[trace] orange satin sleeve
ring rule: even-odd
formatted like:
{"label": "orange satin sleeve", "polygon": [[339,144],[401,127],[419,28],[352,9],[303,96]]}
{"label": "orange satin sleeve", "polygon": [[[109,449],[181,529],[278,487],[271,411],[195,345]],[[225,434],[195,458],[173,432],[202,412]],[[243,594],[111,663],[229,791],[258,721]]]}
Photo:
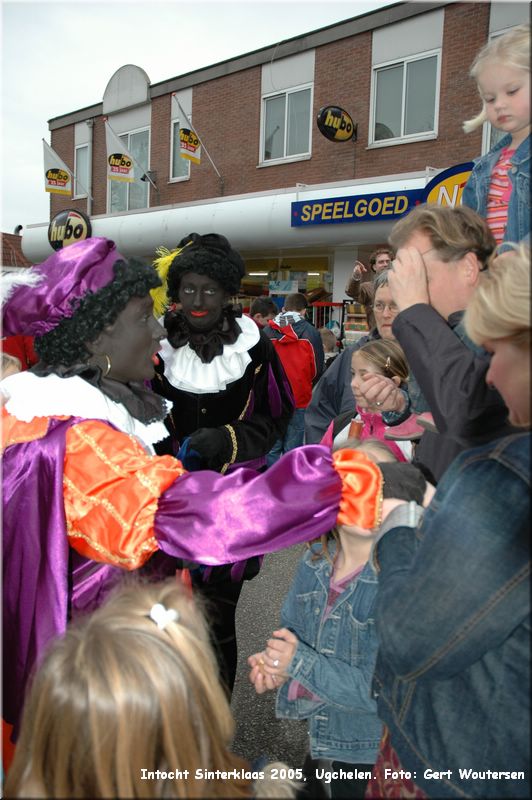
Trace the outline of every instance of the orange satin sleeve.
{"label": "orange satin sleeve", "polygon": [[[1,420],[1,451],[14,444],[19,444],[36,440],[45,437],[49,427],[50,421],[50,417],[35,417],[29,422],[24,422],[9,414],[3,406],[1,410],[2,415]],[[60,420],[68,419],[68,417],[61,416],[55,418]]]}
{"label": "orange satin sleeve", "polygon": [[69,543],[78,553],[93,560],[113,564],[131,571],[143,565],[158,547],[154,534],[154,519],[160,495],[185,471],[180,462],[171,456],[149,456],[136,439],[99,421],[84,421],[71,427],[67,432],[63,482],[65,510]]}
{"label": "orange satin sleeve", "polygon": [[350,449],[340,449],[332,454],[334,467],[342,481],[342,492],[337,520],[339,525],[356,525],[363,528],[372,529],[380,526],[382,510],[383,482],[382,473],[376,464],[369,459],[365,453]]}

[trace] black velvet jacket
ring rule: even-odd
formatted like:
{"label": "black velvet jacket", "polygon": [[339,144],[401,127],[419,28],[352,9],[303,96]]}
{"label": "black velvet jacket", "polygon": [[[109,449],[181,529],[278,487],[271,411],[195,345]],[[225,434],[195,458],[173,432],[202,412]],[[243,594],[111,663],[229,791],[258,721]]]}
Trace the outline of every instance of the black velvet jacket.
{"label": "black velvet jacket", "polygon": [[230,384],[221,392],[196,394],[176,388],[170,384],[164,375],[164,365],[162,361],[156,369],[157,373],[152,385],[154,391],[173,402],[174,407],[166,422],[171,438],[156,446],[157,452],[175,454],[183,438],[204,427],[214,428],[230,424],[234,430],[237,444],[236,464],[266,455],[276,440],[284,435],[294,408],[290,387],[281,364],[271,342],[261,331],[259,342],[248,351],[251,359],[242,377]]}

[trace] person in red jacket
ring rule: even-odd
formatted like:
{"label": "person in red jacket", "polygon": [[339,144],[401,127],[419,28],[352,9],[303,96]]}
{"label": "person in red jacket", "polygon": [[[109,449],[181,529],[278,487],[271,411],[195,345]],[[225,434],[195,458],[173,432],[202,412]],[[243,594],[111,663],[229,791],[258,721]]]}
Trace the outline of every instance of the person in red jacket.
{"label": "person in red jacket", "polygon": [[34,337],[30,336],[16,335],[6,337],[1,340],[1,348],[3,353],[11,356],[17,359],[20,365],[19,369],[24,370],[28,369],[38,362],[38,357],[35,352],[33,344]]}
{"label": "person in red jacket", "polygon": [[283,309],[263,330],[272,341],[290,383],[295,402],[295,408],[285,433],[274,444],[267,457],[267,463],[269,467],[279,459],[281,455],[303,444],[304,438],[304,419],[305,411],[311,400],[313,387],[323,371],[324,361],[324,349],[320,333],[306,318],[307,300],[303,294],[295,293],[287,296]]}

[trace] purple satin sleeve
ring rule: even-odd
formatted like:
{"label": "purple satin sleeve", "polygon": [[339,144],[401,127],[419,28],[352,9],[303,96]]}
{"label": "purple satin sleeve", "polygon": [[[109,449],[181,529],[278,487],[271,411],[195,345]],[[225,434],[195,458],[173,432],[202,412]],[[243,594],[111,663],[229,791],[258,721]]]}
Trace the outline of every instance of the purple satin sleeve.
{"label": "purple satin sleeve", "polygon": [[155,518],[155,534],[161,550],[170,555],[210,565],[231,563],[308,541],[328,531],[335,525],[341,496],[341,481],[333,466],[330,449],[319,445],[308,445],[288,452],[263,474],[243,468],[224,476],[208,471],[192,472],[178,478],[160,498]]}

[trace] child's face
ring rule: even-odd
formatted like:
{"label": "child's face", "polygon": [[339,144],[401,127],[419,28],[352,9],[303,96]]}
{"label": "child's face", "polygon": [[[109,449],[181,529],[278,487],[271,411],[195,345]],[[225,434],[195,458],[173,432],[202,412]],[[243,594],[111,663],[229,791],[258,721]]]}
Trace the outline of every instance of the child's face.
{"label": "child's face", "polygon": [[259,326],[266,327],[270,320],[274,319],[275,315],[274,313],[270,313],[266,315],[263,315],[257,312],[253,317]]}
{"label": "child's face", "polygon": [[351,386],[357,404],[364,406],[364,400],[363,391],[364,385],[363,376],[367,374],[374,374],[383,375],[383,372],[378,369],[375,364],[364,358],[364,356],[355,350],[352,357],[351,370]]}
{"label": "child's face", "polygon": [[530,75],[528,71],[514,68],[498,62],[492,62],[486,64],[479,73],[478,78],[479,91],[484,102],[489,122],[496,128],[512,135],[513,142],[516,146],[524,140],[530,131]]}

